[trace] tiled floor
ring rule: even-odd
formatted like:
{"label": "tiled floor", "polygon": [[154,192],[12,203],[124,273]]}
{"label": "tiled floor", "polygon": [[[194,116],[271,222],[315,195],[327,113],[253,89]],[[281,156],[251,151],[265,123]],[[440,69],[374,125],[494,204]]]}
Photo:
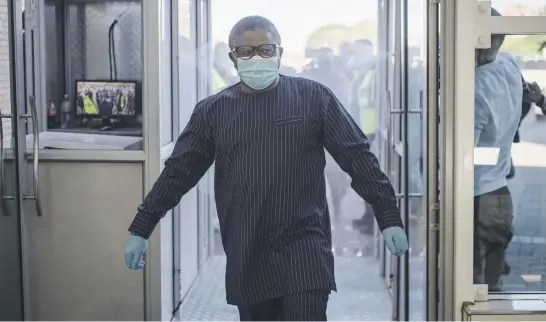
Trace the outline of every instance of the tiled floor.
{"label": "tiled floor", "polygon": [[[391,320],[391,306],[390,297],[387,291],[385,283],[377,274],[377,261],[369,257],[340,257],[336,257],[336,273],[339,293],[332,294],[328,309],[328,319],[340,321],[382,321]],[[220,320],[227,321],[235,321],[239,319],[237,307],[227,305],[225,301],[224,274],[225,256],[214,256],[206,269],[199,277],[186,299],[180,310],[180,320],[187,321],[216,321]]]}
{"label": "tiled floor", "polygon": [[[364,207],[363,201],[349,188],[342,204],[342,211],[343,215],[340,221],[332,227],[333,237],[333,252],[335,256],[336,278],[339,293],[333,293],[330,299],[328,311],[329,320],[363,321],[380,320],[391,320],[391,301],[386,283],[383,278],[379,276],[379,261],[373,257],[373,241],[371,236],[365,236],[352,228],[351,222],[362,214]],[[219,236],[217,234],[215,243],[216,255],[211,260],[206,270],[201,274],[181,307],[180,320],[235,320],[239,319],[237,309],[226,304],[225,298],[224,277],[225,258],[223,253]]]}

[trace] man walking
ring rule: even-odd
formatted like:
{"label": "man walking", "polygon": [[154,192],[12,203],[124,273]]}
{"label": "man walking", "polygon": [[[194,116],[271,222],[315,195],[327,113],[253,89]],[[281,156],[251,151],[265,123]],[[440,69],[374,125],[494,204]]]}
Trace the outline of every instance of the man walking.
{"label": "man walking", "polygon": [[129,229],[131,235],[125,249],[126,265],[132,269],[142,268],[144,264],[141,258],[147,247],[147,241],[157,223],[200,179],[215,161],[215,195],[223,246],[227,257],[226,278],[227,303],[238,306],[241,320],[325,321],[329,293],[336,290],[330,219],[327,205],[324,173],[326,148],[343,170],[352,177],[354,190],[374,207],[375,216],[388,248],[395,255],[400,256],[406,252],[408,245],[391,183],[381,171],[376,158],[369,150],[368,140],[328,88],[314,81],[278,75],[282,51],[280,34],[270,21],[260,16],[251,16],[241,19],[232,29],[229,40],[230,57],[242,81],[198,103],[188,124],[178,139],[172,154],[154,186],[146,197]]}

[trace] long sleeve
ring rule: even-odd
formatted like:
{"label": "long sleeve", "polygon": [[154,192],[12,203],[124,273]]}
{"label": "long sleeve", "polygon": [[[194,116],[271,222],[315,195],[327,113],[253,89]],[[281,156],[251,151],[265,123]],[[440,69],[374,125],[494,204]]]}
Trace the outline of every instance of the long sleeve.
{"label": "long sleeve", "polygon": [[164,169],[143,202],[138,208],[137,214],[129,228],[130,232],[146,239],[150,236],[160,219],[164,217],[166,213],[177,205],[184,194],[194,187],[213,163],[215,150],[210,127],[206,114],[206,107],[200,102],[196,107],[186,127],[178,139],[171,155],[165,162]]}
{"label": "long sleeve", "polygon": [[482,132],[488,122],[489,116],[489,108],[490,102],[489,102],[481,89],[480,90],[476,89],[475,97],[474,112],[474,146],[477,146]]}
{"label": "long sleeve", "polygon": [[386,175],[381,170],[377,159],[374,154],[370,152],[370,145],[368,139],[353,120],[339,101],[330,90],[325,89],[322,101],[324,108],[324,146],[343,170],[352,177],[352,188],[366,201],[372,206],[380,231],[393,226],[403,227],[394,190]]}

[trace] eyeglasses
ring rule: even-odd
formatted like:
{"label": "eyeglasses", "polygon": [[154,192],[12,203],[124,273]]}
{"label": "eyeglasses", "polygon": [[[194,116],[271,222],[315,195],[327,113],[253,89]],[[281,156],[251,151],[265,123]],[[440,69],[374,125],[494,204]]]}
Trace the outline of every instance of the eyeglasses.
{"label": "eyeglasses", "polygon": [[263,58],[270,58],[276,55],[276,50],[279,46],[272,44],[263,44],[259,46],[240,46],[236,47],[232,52],[235,57],[243,60],[247,60],[253,58],[257,54]]}

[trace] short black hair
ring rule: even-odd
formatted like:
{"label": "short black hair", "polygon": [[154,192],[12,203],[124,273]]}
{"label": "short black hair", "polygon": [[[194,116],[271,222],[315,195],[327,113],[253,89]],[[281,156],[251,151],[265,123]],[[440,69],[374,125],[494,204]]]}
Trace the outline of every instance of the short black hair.
{"label": "short black hair", "polygon": [[370,40],[366,39],[359,39],[355,41],[355,43],[363,45],[370,46],[370,47],[373,46],[372,42]]}
{"label": "short black hair", "polygon": [[235,48],[234,44],[235,38],[240,36],[244,34],[245,32],[255,30],[262,30],[272,34],[274,38],[277,45],[281,45],[281,38],[279,33],[277,29],[273,23],[268,19],[261,16],[255,15],[253,16],[248,16],[241,19],[234,25],[229,35],[229,45],[230,49]]}

